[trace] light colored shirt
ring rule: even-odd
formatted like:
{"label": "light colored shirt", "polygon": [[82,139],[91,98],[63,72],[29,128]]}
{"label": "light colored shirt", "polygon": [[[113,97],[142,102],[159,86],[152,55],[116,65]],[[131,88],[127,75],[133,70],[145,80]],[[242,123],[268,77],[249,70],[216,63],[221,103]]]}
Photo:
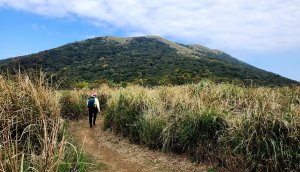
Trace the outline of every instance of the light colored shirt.
{"label": "light colored shirt", "polygon": [[[95,104],[97,108],[99,113],[100,113],[100,105],[99,101],[97,97],[95,97]],[[88,105],[88,101],[90,100],[87,100],[87,107]],[[92,97],[94,97],[93,95]]]}

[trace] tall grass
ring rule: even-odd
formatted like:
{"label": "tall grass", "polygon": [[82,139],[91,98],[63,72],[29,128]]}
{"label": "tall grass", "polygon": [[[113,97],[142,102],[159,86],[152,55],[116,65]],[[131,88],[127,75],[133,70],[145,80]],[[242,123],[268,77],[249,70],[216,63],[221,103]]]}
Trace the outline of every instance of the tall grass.
{"label": "tall grass", "polygon": [[74,94],[75,92],[69,90],[65,90],[60,92],[60,97],[59,101],[61,105],[61,114],[64,119],[73,120],[77,120],[87,116],[86,101],[86,97],[84,91],[76,91],[76,94]]}
{"label": "tall grass", "polygon": [[230,169],[243,169],[249,171],[300,171],[300,151],[300,87],[284,88],[269,88],[265,87],[259,88],[245,88],[241,86],[236,86],[228,84],[216,84],[204,81],[198,84],[172,87],[158,87],[152,89],[134,86],[109,91],[110,98],[108,100],[104,123],[106,128],[110,128],[117,133],[130,138],[133,142],[144,144],[152,148],[181,153],[188,153],[196,161],[204,161],[215,162]]}
{"label": "tall grass", "polygon": [[83,166],[80,162],[82,156],[73,145],[68,143],[65,137],[63,126],[64,122],[61,116],[61,107],[59,99],[60,97],[56,90],[49,86],[48,82],[42,73],[38,75],[27,75],[19,73],[18,75],[12,76],[0,76],[0,171],[9,171],[14,172],[21,171],[84,171]]}
{"label": "tall grass", "polygon": [[31,78],[27,75],[23,75],[19,74],[18,76],[4,77],[0,77],[0,126],[1,138],[0,147],[1,153],[0,169],[3,171],[24,171],[28,170],[37,171],[57,171],[59,165],[63,158],[65,147],[65,140],[62,134],[62,126],[63,122],[60,118],[60,108],[55,91],[50,88],[45,81],[44,75],[35,76]]}
{"label": "tall grass", "polygon": [[61,115],[64,119],[71,120],[77,120],[82,119],[88,116],[87,101],[93,91],[97,93],[97,97],[99,100],[101,111],[106,109],[107,104],[107,100],[108,100],[110,96],[110,92],[114,89],[108,89],[110,88],[106,85],[101,85],[99,88],[91,90],[84,89],[78,90],[65,90],[59,91],[57,92],[59,96],[59,102],[61,106]]}
{"label": "tall grass", "polygon": [[294,88],[270,89],[259,89],[253,90],[251,98],[254,98],[250,104],[249,102],[250,107],[241,117],[232,124],[230,129],[225,137],[228,144],[236,155],[241,155],[247,167],[251,170],[257,170],[264,171],[262,170],[275,171],[300,171],[300,146],[299,148],[300,140],[300,105],[299,100],[300,96],[299,87]]}
{"label": "tall grass", "polygon": [[[214,163],[232,170],[255,171],[300,171],[300,151],[300,86],[275,88],[262,87],[258,88],[249,88],[227,84],[217,84],[207,81],[203,81],[199,83],[184,86],[147,88],[136,86],[131,86],[124,88],[111,88],[104,86],[94,90],[98,93],[102,111],[105,110],[104,123],[104,128],[109,128],[119,135],[129,138],[132,142],[146,145],[150,148],[188,154],[195,161],[204,161]],[[67,107],[75,106],[81,107],[90,94],[90,90],[76,90],[63,93],[61,101],[67,100]],[[68,114],[80,114],[81,110]]]}

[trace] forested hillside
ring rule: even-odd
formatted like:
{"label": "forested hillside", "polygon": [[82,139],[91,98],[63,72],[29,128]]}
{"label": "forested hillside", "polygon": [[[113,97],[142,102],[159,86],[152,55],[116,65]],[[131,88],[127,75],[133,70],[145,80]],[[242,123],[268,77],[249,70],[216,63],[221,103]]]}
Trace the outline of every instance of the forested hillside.
{"label": "forested hillside", "polygon": [[291,80],[269,72],[256,68],[238,60],[225,53],[218,50],[213,50],[200,45],[185,45],[169,41],[159,37],[150,36],[146,37],[118,38],[119,37],[99,37],[78,42],[67,44],[60,47],[44,51],[34,54],[12,58],[0,61],[0,70],[3,72],[11,72],[19,67],[28,70],[38,70],[41,68],[47,71],[48,74],[53,76],[54,81],[64,81],[62,87],[70,87],[82,82],[95,83],[111,82],[116,83],[132,83],[151,86],[156,85],[176,85],[188,83],[194,83],[204,79],[209,79],[216,82],[223,82],[276,86],[299,84],[298,82]]}

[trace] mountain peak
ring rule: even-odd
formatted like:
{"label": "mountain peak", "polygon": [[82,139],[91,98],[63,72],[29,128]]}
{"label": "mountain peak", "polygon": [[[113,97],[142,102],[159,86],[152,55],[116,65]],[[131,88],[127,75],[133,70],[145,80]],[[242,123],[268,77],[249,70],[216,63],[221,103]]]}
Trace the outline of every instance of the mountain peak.
{"label": "mountain peak", "polygon": [[121,37],[111,36],[107,36],[103,38],[111,41],[114,41],[122,44],[130,42],[130,40],[133,38],[126,37],[128,38],[124,37]]}

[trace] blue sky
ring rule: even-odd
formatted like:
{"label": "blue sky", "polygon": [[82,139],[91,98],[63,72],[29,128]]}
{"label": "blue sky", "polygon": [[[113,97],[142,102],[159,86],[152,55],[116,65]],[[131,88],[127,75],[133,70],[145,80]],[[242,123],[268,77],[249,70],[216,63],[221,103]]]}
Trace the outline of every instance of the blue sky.
{"label": "blue sky", "polygon": [[194,0],[167,0],[163,1],[155,0],[129,0],[125,1],[117,0],[6,0],[0,0],[0,59],[33,53],[52,48],[68,43],[98,36],[131,36],[156,35],[164,37],[170,40],[182,43],[198,43],[206,46],[224,51],[235,57],[255,66],[281,75],[292,79],[300,81],[300,0],[253,0],[249,2],[242,0],[204,0],[200,1]]}

